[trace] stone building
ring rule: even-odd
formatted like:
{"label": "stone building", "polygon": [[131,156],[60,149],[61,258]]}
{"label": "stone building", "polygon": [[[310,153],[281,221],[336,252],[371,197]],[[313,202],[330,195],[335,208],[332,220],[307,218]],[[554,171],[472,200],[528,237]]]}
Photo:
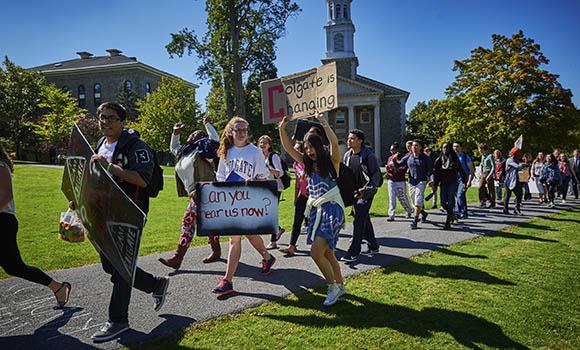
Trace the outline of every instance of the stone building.
{"label": "stone building", "polygon": [[[126,84],[127,88],[135,92],[139,98],[143,98],[148,94],[156,90],[163,76],[172,79],[181,79],[173,75],[140,62],[134,57],[126,57],[119,49],[107,49],[108,55],[104,56],[97,56],[85,51],[77,52],[80,58],[29,68],[33,70],[39,70],[45,75],[47,83],[51,83],[64,90],[69,91],[77,99],[79,106],[85,108],[89,113],[94,115],[98,106],[105,101],[115,101],[121,84]],[[188,82],[195,90],[199,86]]]}
{"label": "stone building", "polygon": [[402,141],[405,133],[406,113],[405,105],[410,93],[406,91],[358,74],[357,69],[359,62],[354,50],[354,38],[355,28],[351,19],[351,0],[326,0],[328,20],[324,28],[326,35],[326,55],[322,63],[336,62],[338,78],[338,94],[339,108],[328,113],[328,120],[335,131],[340,142],[342,151],[346,150],[346,140],[349,129],[357,128],[365,133],[367,142],[374,150],[382,165],[386,161],[390,144],[395,141]]}

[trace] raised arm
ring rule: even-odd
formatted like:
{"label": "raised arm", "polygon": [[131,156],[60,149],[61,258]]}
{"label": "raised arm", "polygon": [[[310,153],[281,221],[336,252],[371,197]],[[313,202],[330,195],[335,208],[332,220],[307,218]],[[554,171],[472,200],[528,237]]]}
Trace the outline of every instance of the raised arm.
{"label": "raised arm", "polygon": [[339,172],[339,167],[341,160],[340,154],[340,150],[337,136],[331,128],[323,114],[319,112],[316,117],[323,127],[327,137],[330,142],[330,154],[331,160],[335,168],[337,175]]}
{"label": "raised arm", "polygon": [[279,130],[279,134],[282,145],[287,153],[297,162],[302,163],[303,161],[303,154],[295,150],[289,137],[285,129],[285,128],[288,123],[288,118],[286,115],[278,125]]}

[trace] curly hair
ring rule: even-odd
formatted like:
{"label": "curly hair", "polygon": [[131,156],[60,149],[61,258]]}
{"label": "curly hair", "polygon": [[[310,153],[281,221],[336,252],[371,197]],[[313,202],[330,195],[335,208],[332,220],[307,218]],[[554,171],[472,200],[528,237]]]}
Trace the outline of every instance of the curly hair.
{"label": "curly hair", "polygon": [[222,133],[220,141],[220,145],[218,151],[218,155],[220,158],[225,160],[227,156],[227,151],[234,145],[233,138],[233,131],[235,123],[244,123],[248,128],[249,124],[244,118],[237,116],[233,116],[230,120],[225,127]]}
{"label": "curly hair", "polygon": [[4,162],[7,165],[11,172],[12,173],[14,172],[14,168],[12,160],[10,158],[2,145],[0,145],[0,161]]}

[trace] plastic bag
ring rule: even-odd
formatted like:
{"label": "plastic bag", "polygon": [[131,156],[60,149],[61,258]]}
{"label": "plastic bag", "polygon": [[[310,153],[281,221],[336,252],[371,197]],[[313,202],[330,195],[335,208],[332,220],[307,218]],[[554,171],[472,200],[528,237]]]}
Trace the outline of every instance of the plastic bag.
{"label": "plastic bag", "polygon": [[85,231],[86,231],[78,214],[75,210],[70,210],[70,209],[66,212],[61,212],[60,216],[59,225],[59,236],[61,240],[73,243],[79,243],[85,241]]}

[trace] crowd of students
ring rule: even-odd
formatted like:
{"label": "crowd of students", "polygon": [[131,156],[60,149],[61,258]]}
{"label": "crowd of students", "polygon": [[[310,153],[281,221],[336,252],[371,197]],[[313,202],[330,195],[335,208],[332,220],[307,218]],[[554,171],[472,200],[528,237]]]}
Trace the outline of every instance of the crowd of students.
{"label": "crowd of students", "polygon": [[[345,227],[345,207],[352,206],[353,224],[351,242],[341,261],[352,264],[362,254],[373,256],[379,249],[370,215],[370,209],[376,194],[383,181],[379,163],[374,151],[365,145],[365,133],[358,129],[350,130],[347,139],[348,151],[341,157],[338,139],[324,117],[316,115],[320,127],[312,127],[301,140],[288,135],[286,129],[288,118],[283,118],[278,127],[281,144],[293,163],[295,172],[294,215],[290,243],[287,247],[278,247],[277,243],[284,231],[280,226],[272,235],[267,246],[260,235],[246,235],[247,239],[261,258],[261,275],[268,276],[272,271],[277,259],[270,251],[277,248],[288,257],[294,256],[304,223],[311,258],[329,285],[324,306],[332,306],[346,291],[340,265],[335,253],[340,231]],[[260,136],[257,146],[251,143],[248,137],[249,124],[244,118],[234,117],[227,124],[220,137],[214,127],[204,118],[205,130],[194,131],[182,145],[180,135],[183,124],[174,125],[169,149],[176,157],[176,176],[178,195],[187,199],[176,251],[171,257],[158,259],[163,264],[174,269],[179,269],[195,232],[196,222],[196,183],[204,181],[242,182],[252,180],[276,180],[279,197],[285,187],[281,179],[287,171],[279,154],[272,149],[273,139],[267,135]],[[430,188],[435,208],[438,196],[441,208],[446,214],[444,229],[450,229],[454,222],[468,217],[466,192],[473,181],[476,171],[470,156],[463,152],[461,143],[445,143],[437,157],[417,140],[407,142],[403,150],[396,142],[390,146],[391,155],[385,165],[389,198],[388,221],[394,221],[397,201],[401,204],[413,230],[419,228],[419,223],[427,221],[428,213],[425,209],[425,191]],[[540,202],[554,207],[557,193],[565,201],[570,183],[577,199],[580,171],[580,156],[577,149],[570,160],[558,150],[546,156],[539,152],[534,160],[517,148],[510,150],[508,159],[504,160],[499,149],[490,155],[485,144],[480,144],[479,200],[481,206],[493,207],[503,199],[504,213],[509,213],[509,203],[512,193],[516,196],[514,214],[521,214],[522,195],[530,193],[526,178],[520,174],[527,168],[540,194]],[[141,189],[147,187],[153,173],[154,155],[148,145],[141,140],[130,142],[136,135],[125,128],[126,110],[118,103],[106,102],[97,109],[99,123],[103,136],[91,161],[100,164],[146,214],[149,208],[149,199]],[[11,177],[14,168],[5,151],[0,150],[0,208],[0,225],[9,228],[9,235],[2,247],[1,264],[7,273],[48,286],[54,292],[58,307],[62,308],[68,301],[71,289],[70,283],[55,281],[41,271],[23,263],[16,244],[18,223],[15,219]],[[169,283],[169,277],[154,276],[137,267],[133,286],[124,280],[102,252],[101,261],[105,272],[111,275],[113,286],[109,308],[109,318],[102,329],[92,337],[95,342],[109,341],[129,329],[128,307],[133,287],[152,295],[154,309],[159,310],[164,303]],[[233,235],[229,239],[226,270],[212,291],[219,296],[234,293],[233,281],[241,256],[241,236]],[[222,259],[219,236],[210,236],[207,240],[213,252],[202,261],[209,264]],[[352,193],[345,196],[340,185],[344,166],[351,170]],[[363,242],[367,243],[367,250],[362,251]],[[131,150],[123,149],[127,143]]]}

